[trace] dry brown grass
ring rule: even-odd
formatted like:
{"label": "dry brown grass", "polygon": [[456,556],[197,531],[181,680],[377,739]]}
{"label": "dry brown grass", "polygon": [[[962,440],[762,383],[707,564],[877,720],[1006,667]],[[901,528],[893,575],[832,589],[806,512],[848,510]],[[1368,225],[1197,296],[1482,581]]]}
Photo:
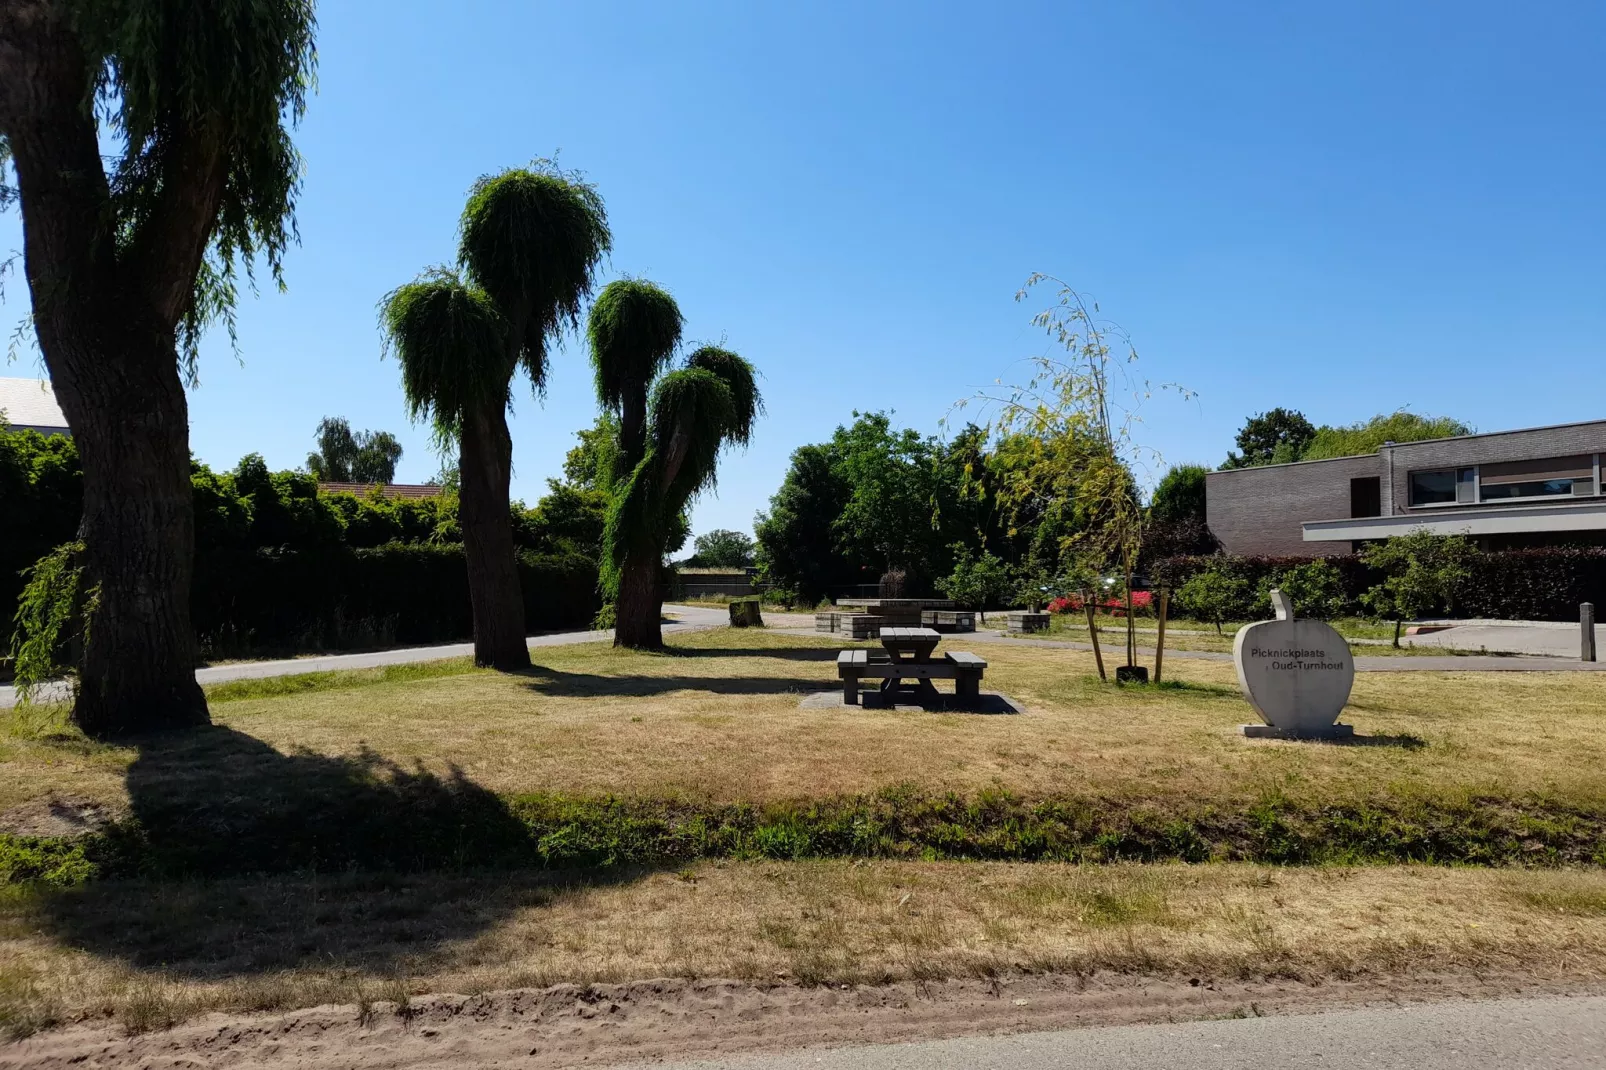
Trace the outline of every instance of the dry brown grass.
{"label": "dry brown grass", "polygon": [[[458,768],[471,782],[500,793],[540,791],[758,801],[867,791],[898,783],[938,790],[1003,787],[1025,794],[1075,792],[1122,800],[1217,799],[1230,806],[1277,792],[1298,799],[1355,797],[1378,793],[1534,793],[1595,806],[1606,789],[1597,771],[1606,765],[1606,676],[1593,674],[1461,673],[1361,674],[1345,717],[1364,738],[1353,747],[1244,740],[1236,727],[1253,715],[1236,691],[1230,664],[1177,660],[1166,667],[1178,690],[1122,689],[1097,683],[1088,654],[1024,644],[986,646],[988,686],[1012,695],[1028,709],[1021,717],[798,708],[801,695],[835,686],[834,642],[773,633],[720,630],[680,636],[676,654],[622,654],[600,644],[539,650],[542,667],[522,677],[474,671],[385,682],[338,678],[336,689],[214,703],[215,719],[282,752],[353,755],[366,747],[403,767]],[[10,734],[0,731],[0,810],[53,794],[105,803],[114,811],[127,804],[123,776],[136,751],[94,744],[12,717]]]}
{"label": "dry brown grass", "polygon": [[807,862],[706,864],[680,872],[620,875],[614,883],[576,886],[538,875],[375,877],[110,886],[55,893],[13,890],[0,900],[0,1021],[17,1033],[78,1017],[114,1014],[135,1030],[167,1024],[206,1009],[260,1010],[393,999],[402,993],[477,992],[516,987],[674,976],[827,982],[877,982],[1027,971],[1117,971],[1155,976],[1339,978],[1481,969],[1606,977],[1606,873],[1502,871],[1405,867],[1289,870],[1240,865],[1083,867],[1052,865]]}

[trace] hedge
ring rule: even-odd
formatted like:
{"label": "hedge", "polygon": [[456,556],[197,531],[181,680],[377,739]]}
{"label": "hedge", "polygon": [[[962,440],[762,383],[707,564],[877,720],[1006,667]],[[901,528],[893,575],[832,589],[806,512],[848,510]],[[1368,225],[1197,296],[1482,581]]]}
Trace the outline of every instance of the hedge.
{"label": "hedge", "polygon": [[[1472,577],[1457,596],[1456,616],[1467,618],[1577,621],[1580,602],[1606,603],[1606,548],[1544,548],[1480,553],[1472,557]],[[1151,582],[1178,588],[1197,572],[1213,569],[1237,576],[1256,586],[1266,579],[1314,558],[1223,555],[1173,557],[1157,562],[1150,572]],[[1340,573],[1345,598],[1358,606],[1360,594],[1383,580],[1382,575],[1351,554],[1322,558]]]}
{"label": "hedge", "polygon": [[[239,651],[340,649],[360,646],[403,645],[466,639],[472,631],[466,563],[461,546],[395,543],[375,548],[330,547],[319,551],[259,550],[231,555],[205,555],[199,559],[192,608],[204,655],[216,657]],[[596,562],[583,554],[537,555],[525,553],[519,559],[528,628],[535,630],[587,627],[600,607]]]}

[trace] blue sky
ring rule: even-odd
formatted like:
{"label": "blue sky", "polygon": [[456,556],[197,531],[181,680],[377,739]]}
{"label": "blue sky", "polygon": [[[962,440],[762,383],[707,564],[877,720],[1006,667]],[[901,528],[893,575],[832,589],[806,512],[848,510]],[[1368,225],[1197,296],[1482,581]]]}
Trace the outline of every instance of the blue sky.
{"label": "blue sky", "polygon": [[[308,167],[285,295],[268,290],[240,308],[241,361],[212,338],[192,400],[193,450],[216,467],[258,450],[277,468],[301,464],[324,414],[399,432],[408,450],[397,478],[422,481],[438,468],[424,428],[407,425],[395,362],[382,361],[374,307],[387,290],[451,256],[464,193],[478,175],[556,152],[600,187],[616,236],[609,274],[647,276],[672,290],[688,318],[687,340],[722,340],[761,368],[769,412],[751,448],[723,463],[718,495],[697,503],[694,528],[747,527],[779,483],[792,448],[825,437],[855,409],[895,409],[897,421],[933,432],[951,405],[1043,349],[1014,293],[1031,271],[1053,272],[1090,294],[1134,337],[1146,377],[1187,384],[1197,399],[1152,401],[1138,439],[1173,461],[1219,462],[1247,413],[1286,404],[1321,422],[1348,422],[1400,407],[1458,417],[1484,430],[1606,417],[1606,12],[1600,3],[1366,3],[718,4],[530,3],[507,0],[327,0],[320,7],[320,88],[297,138]],[[546,402],[516,393],[514,494],[534,501],[595,409],[584,350],[572,341],[554,355]],[[0,218],[0,250],[21,246],[16,213]],[[25,290],[12,279],[5,314],[25,315]],[[32,374],[28,354],[3,374]]]}

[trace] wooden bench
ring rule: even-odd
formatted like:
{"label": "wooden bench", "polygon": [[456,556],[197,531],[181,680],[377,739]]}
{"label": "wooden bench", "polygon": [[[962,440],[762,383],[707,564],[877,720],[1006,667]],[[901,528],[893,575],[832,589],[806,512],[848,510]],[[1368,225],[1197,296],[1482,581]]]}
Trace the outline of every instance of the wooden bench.
{"label": "wooden bench", "polygon": [[931,679],[954,679],[957,699],[978,699],[987,661],[969,652],[947,652],[942,659],[923,662],[898,662],[885,655],[875,655],[865,650],[845,650],[840,652],[837,661],[839,677],[843,683],[843,702],[848,705],[859,705],[860,680],[865,677],[882,679],[888,683],[908,679],[921,681],[929,691]]}

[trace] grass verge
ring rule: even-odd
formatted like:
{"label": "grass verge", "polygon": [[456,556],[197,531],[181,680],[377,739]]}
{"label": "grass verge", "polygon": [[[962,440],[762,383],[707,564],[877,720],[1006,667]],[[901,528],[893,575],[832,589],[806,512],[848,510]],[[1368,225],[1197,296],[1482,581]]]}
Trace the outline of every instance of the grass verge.
{"label": "grass verge", "polygon": [[266,1011],[335,1003],[364,1007],[430,992],[478,993],[510,988],[665,977],[729,977],[761,983],[870,983],[1038,972],[1085,975],[1100,971],[1199,979],[1293,978],[1308,982],[1453,971],[1508,970],[1544,975],[1606,975],[1606,873],[1417,867],[1278,869],[1241,865],[1091,867],[962,863],[732,862],[584,880],[553,874],[355,875],[184,882],[133,881],[64,891],[36,887],[0,894],[0,1028],[14,1036],[74,1019],[113,1016],[132,1032],[161,1027],[205,1011]]}

